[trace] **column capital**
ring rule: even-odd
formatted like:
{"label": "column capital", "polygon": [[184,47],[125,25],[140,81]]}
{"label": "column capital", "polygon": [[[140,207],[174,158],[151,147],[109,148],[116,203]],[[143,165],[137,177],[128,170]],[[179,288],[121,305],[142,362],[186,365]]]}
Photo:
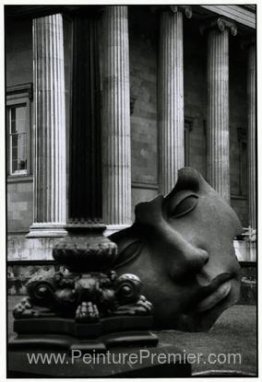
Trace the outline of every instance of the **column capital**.
{"label": "column capital", "polygon": [[228,20],[225,18],[220,17],[213,19],[208,19],[210,20],[206,22],[200,27],[200,31],[202,35],[207,31],[212,30],[217,30],[221,32],[221,33],[225,31],[227,29],[229,30],[232,36],[236,36],[238,31],[235,23]]}
{"label": "column capital", "polygon": [[186,18],[191,19],[192,17],[192,7],[188,5],[153,5],[155,6],[151,6],[151,11],[154,13],[158,11],[161,12],[168,12],[175,13],[180,12],[184,14]]}
{"label": "column capital", "polygon": [[182,12],[185,16],[186,18],[191,19],[192,17],[192,8],[191,6],[175,5],[171,5],[168,7],[172,13]]}
{"label": "column capital", "polygon": [[105,5],[100,5],[98,9],[98,11],[101,15],[102,14],[109,8],[123,8],[121,9],[125,8],[128,9],[129,7],[128,5],[124,4],[114,4],[110,5],[104,4]]}

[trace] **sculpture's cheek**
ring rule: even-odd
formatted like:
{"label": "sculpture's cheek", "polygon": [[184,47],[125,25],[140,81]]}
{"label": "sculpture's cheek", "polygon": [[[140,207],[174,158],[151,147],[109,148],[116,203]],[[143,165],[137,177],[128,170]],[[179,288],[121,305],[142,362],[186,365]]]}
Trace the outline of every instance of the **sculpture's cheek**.
{"label": "sculpture's cheek", "polygon": [[[153,303],[154,321],[157,327],[162,328],[177,328],[176,322],[178,317],[191,305],[194,291],[194,286],[192,282],[190,286],[186,285],[181,286],[177,284],[171,279],[163,266],[158,262],[154,262],[145,255],[144,262],[137,261],[137,264],[133,264],[129,270],[138,275],[142,281],[143,285],[142,293]],[[147,258],[147,262],[145,258]]]}

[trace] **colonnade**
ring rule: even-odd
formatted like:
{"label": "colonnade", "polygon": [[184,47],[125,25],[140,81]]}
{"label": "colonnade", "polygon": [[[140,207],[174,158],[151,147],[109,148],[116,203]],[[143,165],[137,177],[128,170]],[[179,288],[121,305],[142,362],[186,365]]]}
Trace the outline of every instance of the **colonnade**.
{"label": "colonnade", "polygon": [[[56,14],[33,19],[34,98],[35,106],[34,195],[34,221],[28,236],[61,236],[65,234],[67,199],[66,190],[66,124],[63,25],[63,14]],[[131,223],[131,157],[129,51],[128,20],[128,6],[115,6],[105,7],[102,18],[103,36],[103,66],[102,81],[103,85],[102,106],[102,149],[103,221],[114,230],[127,226]],[[192,15],[190,7],[175,6],[162,9],[160,16],[158,66],[158,115],[159,149],[159,191],[164,194],[168,193],[176,183],[177,170],[184,166],[184,118],[183,49],[183,19]],[[230,200],[229,133],[229,38],[236,35],[237,30],[234,24],[222,18],[218,18],[206,27],[207,41],[207,177],[212,186],[228,201]],[[256,118],[255,49],[254,45],[249,48],[248,92],[249,192],[249,207],[250,225],[256,228],[256,161]]]}

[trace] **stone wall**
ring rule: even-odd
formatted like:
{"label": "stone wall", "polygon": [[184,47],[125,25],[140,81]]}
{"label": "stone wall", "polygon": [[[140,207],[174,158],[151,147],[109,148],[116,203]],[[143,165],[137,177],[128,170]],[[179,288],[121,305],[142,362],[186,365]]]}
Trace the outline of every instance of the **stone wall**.
{"label": "stone wall", "polygon": [[20,84],[28,83],[33,81],[33,74],[32,67],[33,69],[32,52],[32,31],[31,20],[14,20],[16,21],[6,23],[5,41],[6,57],[6,86],[12,86]]}
{"label": "stone wall", "polygon": [[58,242],[62,238],[49,237],[51,238],[26,238],[25,233],[12,233],[8,234],[7,243],[8,261],[40,261],[53,260],[52,253],[53,248]]}
{"label": "stone wall", "polygon": [[7,223],[7,232],[14,232],[21,231],[28,232],[29,228],[33,221],[33,187],[32,178],[27,181],[23,181],[8,183],[7,188]]}

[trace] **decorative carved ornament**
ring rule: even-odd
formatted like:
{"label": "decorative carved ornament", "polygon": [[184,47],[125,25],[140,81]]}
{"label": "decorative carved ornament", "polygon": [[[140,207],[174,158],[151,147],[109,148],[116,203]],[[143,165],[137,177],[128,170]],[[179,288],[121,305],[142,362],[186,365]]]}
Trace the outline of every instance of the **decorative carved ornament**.
{"label": "decorative carved ornament", "polygon": [[207,31],[209,30],[216,29],[220,31],[220,32],[224,32],[228,28],[232,36],[236,36],[238,31],[237,28],[236,24],[230,21],[225,18],[220,17],[218,18],[217,18],[210,20],[200,27],[200,31],[202,35],[203,34]]}
{"label": "decorative carved ornament", "polygon": [[129,315],[133,316],[138,315],[147,315],[151,313],[152,308],[152,304],[141,294],[142,284],[139,278],[132,274],[123,274],[119,276],[113,271],[106,273],[75,274],[68,271],[63,272],[59,271],[52,276],[47,276],[37,275],[31,278],[27,284],[28,297],[22,299],[22,301],[16,305],[13,311],[13,315],[17,319],[58,316],[62,317],[75,318],[75,322],[89,323],[98,322],[101,318],[113,316]]}

